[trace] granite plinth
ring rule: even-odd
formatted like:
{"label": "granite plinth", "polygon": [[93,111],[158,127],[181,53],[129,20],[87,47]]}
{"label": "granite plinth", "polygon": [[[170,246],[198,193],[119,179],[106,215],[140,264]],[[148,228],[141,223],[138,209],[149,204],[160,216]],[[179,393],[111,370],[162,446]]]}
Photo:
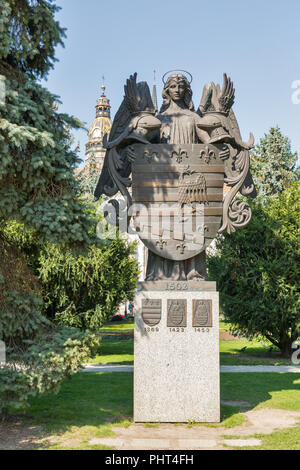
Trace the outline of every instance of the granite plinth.
{"label": "granite plinth", "polygon": [[134,375],[134,422],[220,422],[220,383],[219,348],[219,296],[214,283],[201,281],[196,289],[193,284],[179,282],[165,284],[165,281],[140,283],[136,299],[134,344],[135,350]]}

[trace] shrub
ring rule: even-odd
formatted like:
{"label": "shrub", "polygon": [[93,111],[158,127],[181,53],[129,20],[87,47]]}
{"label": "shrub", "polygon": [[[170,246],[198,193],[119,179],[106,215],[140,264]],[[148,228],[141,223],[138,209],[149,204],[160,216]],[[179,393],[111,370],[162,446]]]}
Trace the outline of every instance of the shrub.
{"label": "shrub", "polygon": [[217,244],[217,254],[208,258],[208,263],[210,278],[216,280],[220,294],[221,306],[225,317],[233,326],[233,331],[238,331],[247,336],[263,335],[279,348],[285,357],[290,357],[292,344],[300,335],[300,292],[299,288],[300,266],[300,243],[299,208],[300,187],[299,183],[294,183],[276,198],[272,198],[262,206],[257,203],[252,203],[253,217],[248,227],[232,234],[219,237]]}
{"label": "shrub", "polygon": [[40,393],[57,392],[63,380],[69,377],[80,370],[84,361],[86,361],[96,350],[100,342],[100,337],[87,331],[83,332],[75,329],[57,327],[51,329],[43,330],[43,334],[39,334],[35,336],[34,340],[27,340],[23,345],[18,347],[18,351],[8,348],[7,360],[7,364],[0,367],[0,414],[5,414],[11,408],[18,408],[26,405],[27,399]]}

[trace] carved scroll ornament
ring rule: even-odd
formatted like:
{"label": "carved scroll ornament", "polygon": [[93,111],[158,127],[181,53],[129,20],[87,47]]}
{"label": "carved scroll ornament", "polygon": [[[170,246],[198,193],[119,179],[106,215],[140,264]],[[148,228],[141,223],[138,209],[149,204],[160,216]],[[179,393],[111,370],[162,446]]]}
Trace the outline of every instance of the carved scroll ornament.
{"label": "carved scroll ornament", "polygon": [[238,192],[242,190],[243,187],[250,168],[250,158],[249,151],[243,150],[238,153],[235,159],[234,165],[236,170],[233,174],[233,176],[229,176],[225,178],[225,183],[232,189],[224,196],[223,207],[223,224],[219,230],[219,234],[225,231],[230,234],[240,228],[248,224],[251,219],[252,213],[251,209],[245,201],[237,199],[234,199]]}

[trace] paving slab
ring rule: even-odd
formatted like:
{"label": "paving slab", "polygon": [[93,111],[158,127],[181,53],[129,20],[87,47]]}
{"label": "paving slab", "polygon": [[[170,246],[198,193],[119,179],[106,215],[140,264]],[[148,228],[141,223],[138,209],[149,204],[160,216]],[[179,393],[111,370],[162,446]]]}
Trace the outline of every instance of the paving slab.
{"label": "paving slab", "polygon": [[134,369],[133,366],[128,366],[116,364],[117,365],[108,365],[90,364],[85,364],[83,370],[82,368],[82,372],[133,372]]}
{"label": "paving slab", "polygon": [[247,447],[257,446],[261,445],[261,440],[253,438],[249,438],[251,439],[228,439],[223,441],[223,443],[229,446],[236,447]]}
{"label": "paving slab", "polygon": [[[221,373],[272,373],[276,372],[283,373],[300,373],[300,366],[267,366],[263,365],[259,366],[235,366],[225,365],[220,368]],[[134,365],[125,365],[115,364],[111,365],[91,364],[85,364],[82,372],[134,372]]]}
{"label": "paving slab", "polygon": [[267,372],[272,373],[276,372],[293,373],[300,373],[300,366],[290,365],[292,366],[267,366],[263,365],[251,366],[236,366],[224,365],[222,366],[221,367],[221,372],[226,373],[226,372],[235,373],[245,373],[243,372],[249,373],[253,372],[254,373],[262,372],[263,373]]}
{"label": "paving slab", "polygon": [[281,429],[290,429],[291,433],[293,432],[293,427],[299,423],[300,417],[300,412],[266,408],[262,409],[255,409],[242,413],[245,419],[243,423],[232,428],[227,428],[220,425],[215,426],[195,425],[163,423],[151,426],[140,423],[134,423],[127,427],[114,426],[112,429],[116,436],[93,438],[89,441],[89,445],[103,445],[123,450],[229,450],[238,447],[251,447],[261,445],[261,440],[251,437],[256,434],[261,434],[266,435]]}
{"label": "paving slab", "polygon": [[217,440],[211,439],[173,439],[129,438],[115,438],[95,438],[89,441],[89,445],[103,445],[116,448],[119,450],[205,450],[222,448],[222,446],[218,446]]}

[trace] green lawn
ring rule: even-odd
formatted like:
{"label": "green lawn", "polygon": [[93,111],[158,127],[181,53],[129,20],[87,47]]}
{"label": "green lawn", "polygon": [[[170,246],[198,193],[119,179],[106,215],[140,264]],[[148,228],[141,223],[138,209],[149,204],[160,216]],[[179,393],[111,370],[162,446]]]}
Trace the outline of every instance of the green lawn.
{"label": "green lawn", "polygon": [[64,383],[58,394],[50,394],[30,400],[30,408],[24,412],[23,419],[28,423],[36,423],[43,426],[47,433],[51,438],[51,442],[44,443],[43,447],[50,449],[91,449],[108,449],[103,446],[90,446],[88,441],[94,437],[114,435],[112,430],[113,424],[128,426],[132,421],[133,405],[132,401],[133,391],[133,375],[129,373],[79,373]]}
{"label": "green lawn", "polygon": [[[65,381],[59,393],[43,396],[30,400],[28,409],[22,411],[22,418],[25,423],[41,425],[45,432],[45,438],[39,446],[44,449],[108,449],[100,445],[89,445],[90,440],[96,437],[113,436],[115,426],[128,426],[132,423],[133,403],[133,375],[129,373],[79,373],[69,381]],[[221,375],[221,398],[226,401],[249,402],[249,409],[260,408],[272,408],[285,410],[300,411],[300,376],[295,374],[230,373]],[[278,359],[275,351],[270,355],[267,347],[263,347],[259,341],[251,342],[245,339],[220,341],[221,364],[275,364],[290,363]],[[115,363],[126,364],[133,364],[133,339],[107,338],[103,336],[96,356],[88,362],[103,364]],[[275,432],[269,435],[254,436],[262,440],[262,445],[254,449],[300,449],[300,425],[293,428]],[[232,428],[233,437],[235,427],[243,423],[246,418],[242,412],[246,410],[237,406],[221,406],[221,425],[214,426]],[[133,321],[107,324],[99,332],[123,332],[133,331]],[[228,326],[221,323],[220,327],[225,331]],[[239,350],[246,346],[248,347],[244,353]]]}
{"label": "green lawn", "polygon": [[[269,408],[296,411],[300,412],[300,375],[290,374],[271,373],[263,374],[256,373],[246,374],[240,373],[233,377],[234,374],[221,374],[221,394],[223,399],[228,400],[245,400],[252,404],[253,408]],[[277,431],[267,435],[259,434],[243,436],[244,439],[252,437],[258,438],[262,441],[260,446],[240,448],[238,449],[269,450],[300,450],[300,421],[298,426]],[[238,439],[240,436],[234,434],[234,428],[232,438]]]}
{"label": "green lawn", "polygon": [[[220,363],[223,365],[291,365],[291,361],[281,357],[278,349],[274,347],[272,352],[267,351],[272,344],[264,340],[265,347],[262,346],[260,341],[251,341],[243,339],[229,341],[223,340],[220,341]],[[246,347],[246,351],[240,352],[243,347]]]}
{"label": "green lawn", "polygon": [[[105,447],[89,445],[89,441],[94,437],[113,436],[114,426],[128,426],[132,423],[133,403],[133,375],[129,373],[79,373],[70,380],[65,382],[58,394],[50,394],[30,400],[30,407],[22,412],[22,418],[25,423],[42,425],[46,433],[45,440],[41,447],[51,449],[101,449]],[[268,373],[236,374],[221,374],[221,400],[245,401],[251,404],[251,409],[266,408],[273,408],[285,410],[300,411],[300,375],[290,374]],[[262,447],[271,449],[282,448],[300,449],[300,426],[290,429],[276,432],[267,436],[259,436],[263,441]],[[234,436],[234,427],[242,423],[245,417],[239,413],[245,410],[238,407],[222,406],[222,426],[231,427]]]}
{"label": "green lawn", "polygon": [[[263,364],[268,365],[290,365],[291,361],[280,358],[279,350],[275,350],[271,353],[267,352],[270,344],[266,342],[266,347],[263,347],[259,341],[249,341],[245,339],[241,340],[232,340],[228,341],[224,340],[220,340],[220,361],[222,365],[259,365]],[[134,359],[133,350],[133,339],[108,339],[103,336],[97,355],[89,360],[90,363],[107,364],[113,363],[128,364],[132,364]],[[247,348],[244,353],[239,351],[246,346]],[[120,327],[116,324],[116,328]]]}
{"label": "green lawn", "polygon": [[116,333],[122,333],[133,332],[134,328],[134,321],[132,320],[124,320],[120,322],[110,322],[106,324],[100,329],[100,333],[111,333],[109,332]]}
{"label": "green lawn", "polygon": [[88,360],[88,362],[98,364],[108,364],[117,363],[125,365],[126,364],[132,364],[134,359],[133,352],[133,339],[108,339],[102,338],[99,349],[96,356]]}
{"label": "green lawn", "polygon": [[251,447],[239,448],[239,450],[300,450],[300,425],[292,429],[287,429],[277,431],[269,435],[256,434],[252,436],[261,440],[262,441],[260,446]]}
{"label": "green lawn", "polygon": [[255,408],[271,408],[295,411],[300,411],[300,374],[276,373],[227,373],[221,375],[221,395],[223,400],[244,401],[248,402]]}

